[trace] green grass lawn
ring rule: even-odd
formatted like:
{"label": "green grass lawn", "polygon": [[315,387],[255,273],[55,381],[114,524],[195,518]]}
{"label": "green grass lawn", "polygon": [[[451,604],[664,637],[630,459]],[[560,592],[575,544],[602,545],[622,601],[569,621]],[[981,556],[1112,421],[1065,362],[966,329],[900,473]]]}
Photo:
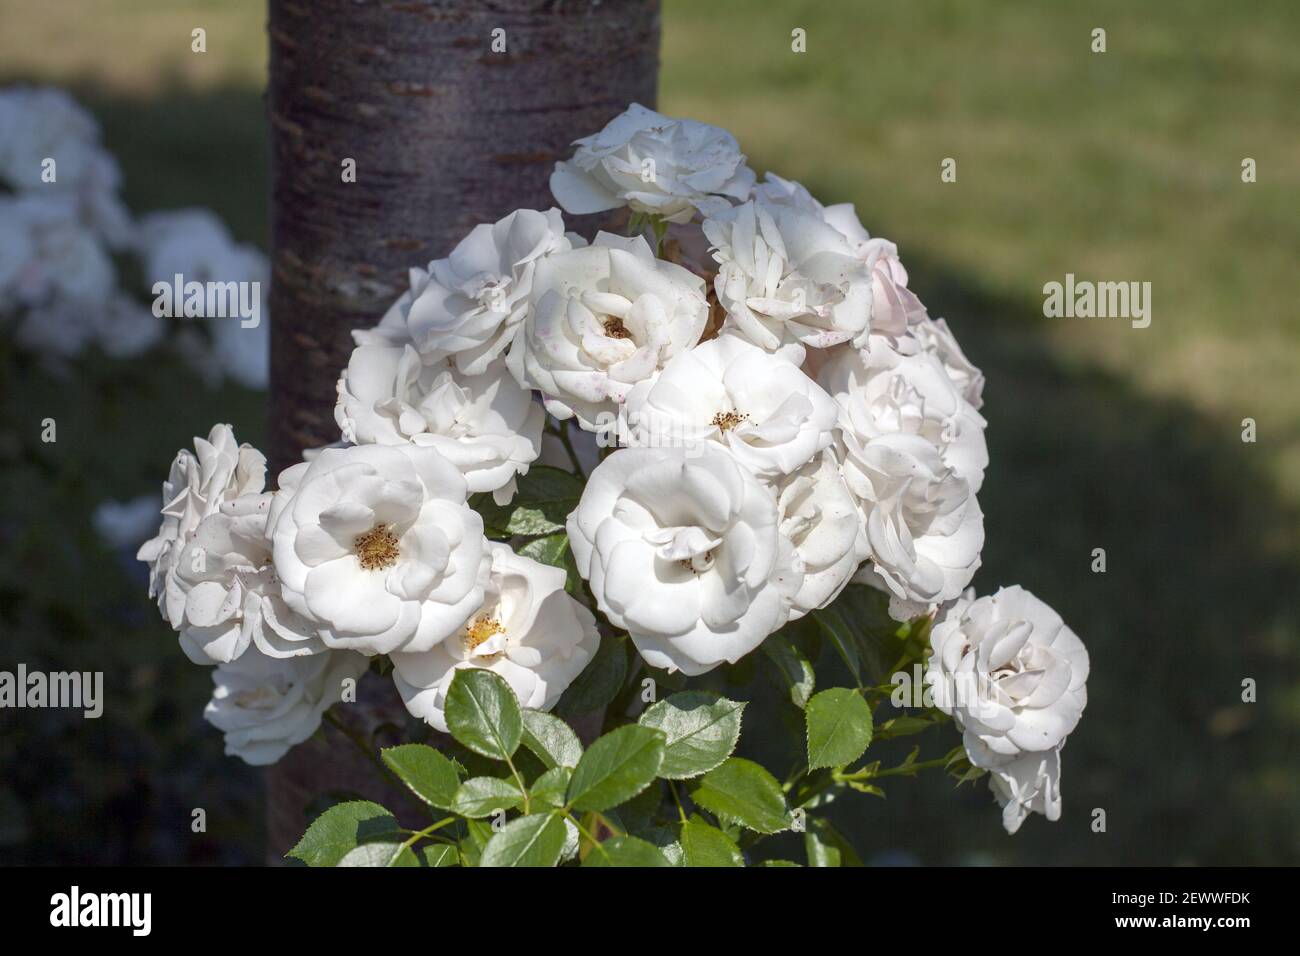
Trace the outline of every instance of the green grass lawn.
{"label": "green grass lawn", "polygon": [[[756,167],[802,181],[826,202],[853,201],[867,229],[895,240],[931,313],[946,315],[970,355],[985,368],[991,466],[983,494],[989,536],[979,590],[1019,581],[1056,606],[1087,642],[1094,658],[1089,709],[1065,753],[1065,818],[1053,827],[1036,818],[1009,841],[983,784],[954,793],[939,779],[899,780],[885,800],[843,801],[834,811],[869,856],[906,851],[924,862],[1300,862],[1300,300],[1300,136],[1294,97],[1300,86],[1300,6],[1278,0],[1233,7],[1201,0],[1173,3],[920,0],[905,3],[666,1],[660,108],[724,125],[735,133]],[[0,79],[65,83],[94,108],[126,172],[126,198],[134,211],[193,204],[215,207],[242,239],[265,239],[268,154],[260,100],[267,55],[259,0],[60,0],[56,5],[0,0]],[[233,395],[177,408],[134,442],[130,459],[111,472],[111,493],[123,498],[157,484],[173,450],[230,400],[248,437],[261,437],[256,397]],[[1123,320],[1044,318],[1041,287],[1069,272],[1081,278],[1152,282],[1153,324],[1140,330]],[[1259,703],[1240,705],[1240,681],[1259,681]],[[208,29],[208,53],[190,53],[190,29]],[[1107,549],[1107,574],[1088,570],[1096,547]],[[1258,443],[1239,440],[1245,417],[1258,421]],[[1257,161],[1258,183],[1241,182],[1242,158]],[[1107,53],[1090,52],[1093,28],[1107,30]],[[792,29],[806,30],[807,53],[790,52]],[[957,182],[940,182],[940,162],[956,159]],[[1107,809],[1107,833],[1089,829],[1096,807]],[[156,653],[174,653],[165,633]]]}

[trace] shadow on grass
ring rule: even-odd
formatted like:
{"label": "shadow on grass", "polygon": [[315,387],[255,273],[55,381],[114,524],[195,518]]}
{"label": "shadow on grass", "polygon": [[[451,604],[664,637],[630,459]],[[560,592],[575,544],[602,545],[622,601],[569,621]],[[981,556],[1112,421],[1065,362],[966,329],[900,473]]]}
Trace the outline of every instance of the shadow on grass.
{"label": "shadow on grass", "polygon": [[[991,464],[982,495],[988,539],[978,590],[1019,582],[1056,607],[1087,643],[1093,658],[1088,710],[1065,753],[1063,820],[1053,826],[1035,816],[1015,838],[1006,838],[984,781],[956,792],[939,777],[892,781],[887,801],[853,794],[834,804],[831,815],[869,860],[937,862],[1130,863],[1295,863],[1300,861],[1300,776],[1297,743],[1300,703],[1295,642],[1300,560],[1270,535],[1300,518],[1280,505],[1232,422],[1209,421],[1183,405],[1139,395],[1126,382],[1071,363],[1050,348],[1038,303],[1010,302],[984,292],[974,277],[956,274],[907,250],[913,286],[935,314],[947,316],[971,358],[985,369]],[[152,862],[259,860],[260,818],[248,771],[220,754],[219,736],[197,718],[207,678],[184,661],[160,622],[140,612],[142,587],[109,553],[86,543],[69,563],[35,570],[95,584],[71,599],[17,578],[4,581],[6,629],[21,630],[28,661],[132,668],[130,685],[95,728],[24,722],[5,734],[0,763],[17,769],[8,796],[24,806],[22,840],[0,848],[0,857],[41,861]],[[242,240],[265,243],[268,144],[260,94],[252,91],[172,92],[150,99],[114,99],[85,84],[72,91],[95,111],[126,174],[125,196],[133,212],[200,204],[213,208]],[[78,460],[76,508],[139,492],[140,475],[155,486],[175,449],[218,419],[232,420],[221,394],[194,401],[159,384],[183,379],[182,370],[109,388],[112,400],[96,421],[115,444]],[[32,377],[5,431],[37,410],[66,408],[71,423],[104,400]],[[20,526],[50,505],[14,489],[48,480],[40,474],[7,486],[0,527]],[[233,420],[241,437],[256,442],[264,433],[256,397],[244,395]],[[915,738],[927,752],[943,752],[956,741],[950,727]],[[209,808],[209,835],[191,840],[188,813],[196,805]],[[87,484],[104,461],[112,461],[117,485],[106,494]],[[1241,704],[1241,681],[1256,679],[1260,703]],[[1092,549],[1106,549],[1107,573],[1091,573]],[[1106,812],[1106,833],[1092,832],[1094,807]],[[67,466],[59,456],[46,455],[54,479]]]}

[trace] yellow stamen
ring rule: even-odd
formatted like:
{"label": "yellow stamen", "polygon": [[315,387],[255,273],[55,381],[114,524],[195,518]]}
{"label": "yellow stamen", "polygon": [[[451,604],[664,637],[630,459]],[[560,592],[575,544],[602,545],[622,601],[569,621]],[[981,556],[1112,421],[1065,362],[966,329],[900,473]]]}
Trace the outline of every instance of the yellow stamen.
{"label": "yellow stamen", "polygon": [[377,525],[369,531],[354,538],[354,545],[362,568],[368,570],[383,570],[395,565],[400,555],[397,536],[385,525]]}
{"label": "yellow stamen", "polygon": [[721,412],[720,410],[712,419],[711,424],[725,432],[739,425],[743,422],[747,420],[749,416],[745,413],[733,411]]}
{"label": "yellow stamen", "polygon": [[505,630],[496,618],[491,616],[483,616],[476,619],[467,625],[464,641],[466,650],[471,652],[491,637],[497,634],[504,634]]}

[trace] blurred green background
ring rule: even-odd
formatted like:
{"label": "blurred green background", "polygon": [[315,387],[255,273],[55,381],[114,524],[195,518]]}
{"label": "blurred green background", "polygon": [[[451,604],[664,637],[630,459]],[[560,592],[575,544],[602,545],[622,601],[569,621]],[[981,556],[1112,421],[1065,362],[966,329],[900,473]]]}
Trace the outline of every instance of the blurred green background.
{"label": "blurred green background", "polygon": [[[982,495],[988,538],[978,591],[1019,582],[1055,606],[1090,646],[1090,704],[1064,755],[1064,818],[1053,826],[1037,816],[1008,839],[984,783],[956,791],[941,777],[892,780],[887,799],[841,800],[831,813],[870,862],[1221,864],[1300,863],[1300,123],[1300,6],[1286,0],[1253,3],[912,0],[908,3],[665,0],[660,109],[732,129],[756,168],[800,180],[825,202],[853,201],[867,229],[895,240],[930,314],[946,316],[967,352],[984,369],[991,466]],[[221,753],[220,735],[201,721],[209,675],[186,661],[144,597],[140,569],[99,542],[88,522],[96,503],[156,490],[176,449],[220,419],[255,444],[265,436],[263,395],[196,388],[187,369],[104,361],[92,375],[63,381],[9,356],[0,380],[0,668],[25,662],[113,672],[105,718],[87,723],[56,711],[0,713],[0,861],[258,862],[261,856],[257,775]],[[265,245],[268,188],[263,4],[257,0],[0,0],[0,81],[62,84],[93,110],[125,172],[125,198],[133,213],[190,205],[211,206],[241,239]],[[1154,322],[1140,331],[1124,320],[1043,318],[1041,287],[1070,271],[1081,279],[1151,281]],[[33,447],[32,419],[57,418],[59,444]],[[947,727],[921,739],[928,752],[956,743]],[[190,833],[190,809],[207,808],[209,833]],[[207,28],[207,54],[189,52],[192,27]],[[1258,703],[1241,704],[1241,681],[1258,681]],[[1241,182],[1242,158],[1257,160],[1258,183]],[[944,157],[957,159],[957,182],[939,181]],[[1093,28],[1107,30],[1107,53],[1090,52]],[[1107,573],[1090,572],[1093,548],[1107,550]],[[807,53],[790,52],[792,29],[807,31]],[[1107,810],[1107,832],[1092,832],[1092,809]],[[1258,442],[1240,440],[1245,417],[1257,421]]]}

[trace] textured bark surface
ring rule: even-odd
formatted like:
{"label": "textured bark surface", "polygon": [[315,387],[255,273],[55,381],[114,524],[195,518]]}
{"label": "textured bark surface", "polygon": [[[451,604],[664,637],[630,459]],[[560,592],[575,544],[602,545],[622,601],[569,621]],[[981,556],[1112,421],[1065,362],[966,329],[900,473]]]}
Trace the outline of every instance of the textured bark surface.
{"label": "textured bark surface", "polygon": [[[270,72],[268,107],[272,138],[272,353],[270,462],[274,473],[298,460],[302,449],[338,440],[333,414],[336,381],[352,348],[350,329],[372,326],[406,286],[408,269],[443,255],[477,223],[494,220],[517,208],[550,208],[548,177],[555,161],[570,154],[572,140],[597,130],[632,102],[654,106],[658,64],[659,1],[642,0],[269,0]],[[323,738],[301,745],[268,772],[268,860],[278,860],[305,829],[310,802],[325,792],[353,792],[393,804],[402,797],[384,788],[375,771],[337,730],[327,727]],[[361,734],[404,719],[405,713],[389,683],[369,681],[363,703],[334,709]],[[356,160],[356,182],[342,182],[344,159]],[[505,52],[493,52],[494,30],[504,30]]]}
{"label": "textured bark surface", "polygon": [[[573,139],[596,131],[633,101],[653,106],[657,78],[659,22],[658,0],[496,0],[270,0],[270,110],[273,158],[272,249],[272,466],[276,471],[296,461],[301,449],[338,439],[333,410],[335,383],[351,349],[350,329],[372,326],[405,287],[407,270],[444,254],[475,224],[499,218],[515,208],[550,208],[548,177],[555,161],[570,154]],[[356,183],[342,182],[342,162],[356,160]],[[493,30],[505,30],[506,53],[492,53]]]}

